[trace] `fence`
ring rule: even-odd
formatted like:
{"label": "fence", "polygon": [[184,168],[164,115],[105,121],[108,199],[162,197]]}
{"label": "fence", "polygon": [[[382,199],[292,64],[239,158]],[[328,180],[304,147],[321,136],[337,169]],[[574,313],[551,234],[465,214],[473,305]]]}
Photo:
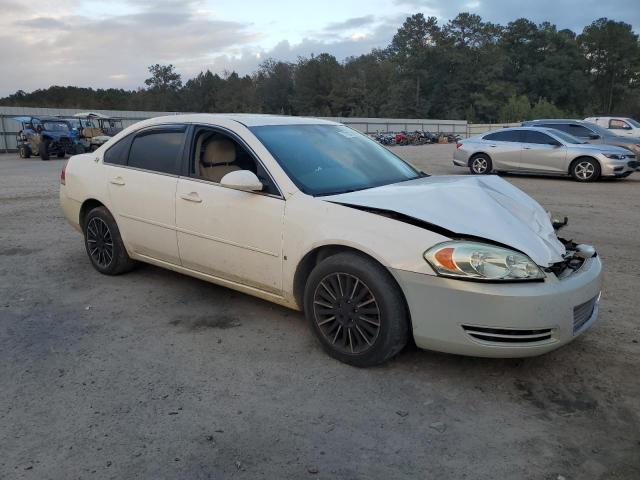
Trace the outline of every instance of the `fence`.
{"label": "fence", "polygon": [[[378,132],[384,133],[389,132],[422,130],[437,133],[468,135],[468,126],[466,121],[452,120],[420,119],[370,118],[321,117],[322,118],[343,123],[364,133],[370,134]],[[11,118],[17,116],[71,116],[77,112],[88,111],[84,109],[63,109],[19,107],[0,107],[0,151],[8,152],[16,150],[16,135],[20,128],[20,124]],[[122,118],[125,127],[139,121],[158,116],[180,114],[178,112],[128,111],[106,110],[90,110],[107,116]]]}
{"label": "fence", "polygon": [[467,124],[466,137],[472,136],[479,135],[488,131],[503,128],[518,127],[522,125],[519,123],[506,123],[502,124]]}

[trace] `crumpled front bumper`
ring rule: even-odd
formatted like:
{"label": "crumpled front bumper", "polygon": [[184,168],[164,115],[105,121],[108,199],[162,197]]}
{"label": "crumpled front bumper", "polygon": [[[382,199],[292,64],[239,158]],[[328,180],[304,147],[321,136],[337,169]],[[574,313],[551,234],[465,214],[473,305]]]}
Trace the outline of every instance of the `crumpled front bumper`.
{"label": "crumpled front bumper", "polygon": [[523,357],[539,355],[555,349],[571,341],[590,327],[597,317],[602,283],[602,266],[598,256],[586,260],[580,269],[563,279],[559,279],[552,273],[547,273],[547,278],[541,282],[505,283],[488,283],[464,281],[398,270],[394,273],[404,293],[410,311],[415,342],[421,348],[451,353],[484,357]]}

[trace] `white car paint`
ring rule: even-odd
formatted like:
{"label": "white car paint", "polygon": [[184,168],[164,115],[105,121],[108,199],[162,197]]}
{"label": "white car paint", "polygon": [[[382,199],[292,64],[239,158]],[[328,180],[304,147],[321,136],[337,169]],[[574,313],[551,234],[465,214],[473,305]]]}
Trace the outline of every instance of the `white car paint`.
{"label": "white car paint", "polygon": [[548,266],[561,260],[566,251],[562,243],[558,241],[547,212],[529,196],[498,176],[473,177],[461,176],[437,176],[327,197],[325,200],[392,211],[445,228],[458,235],[474,236],[492,240],[516,248],[526,254],[539,265]]}
{"label": "white car paint", "polygon": [[[480,283],[438,277],[422,255],[428,248],[451,239],[447,232],[495,241],[525,253],[542,268],[561,260],[566,248],[557,240],[548,215],[533,199],[500,178],[430,177],[341,195],[314,197],[301,192],[261,142],[247,128],[256,125],[306,124],[336,124],[324,120],[274,116],[197,114],[155,118],[130,126],[94,152],[72,157],[66,165],[66,180],[60,189],[61,205],[67,220],[80,231],[82,203],[97,200],[113,214],[130,257],[241,291],[295,309],[302,309],[295,291],[295,272],[307,254],[322,246],[340,246],[354,248],[381,263],[396,280],[406,300],[411,315],[412,329],[418,346],[454,353],[484,356],[526,356],[540,354],[563,345],[588,328],[597,317],[597,300],[601,286],[601,265],[598,257],[588,259],[579,271],[562,280],[548,273],[544,281],[502,284]],[[102,163],[106,149],[130,133],[149,126],[178,123],[212,125],[237,135],[252,149],[279,188],[279,196],[246,191],[188,177],[161,174]],[[461,327],[468,324],[515,329],[547,328],[553,331],[553,338],[533,345],[501,345],[472,338]],[[574,307],[588,301],[596,301],[588,322],[578,331],[572,331]],[[350,205],[393,211],[437,226],[433,229],[355,208]]]}
{"label": "white car paint", "polygon": [[640,127],[637,121],[628,117],[622,117],[602,116],[600,117],[593,117],[585,118],[584,121],[594,123],[609,130],[613,134],[619,136],[640,137]]}

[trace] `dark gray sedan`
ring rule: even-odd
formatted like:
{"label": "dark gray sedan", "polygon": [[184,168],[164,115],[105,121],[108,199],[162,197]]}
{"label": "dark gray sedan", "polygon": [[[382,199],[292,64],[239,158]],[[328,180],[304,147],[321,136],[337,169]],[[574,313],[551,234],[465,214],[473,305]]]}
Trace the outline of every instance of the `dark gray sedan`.
{"label": "dark gray sedan", "polygon": [[514,172],[565,175],[571,175],[575,180],[583,182],[594,181],[603,176],[624,178],[640,168],[640,164],[633,153],[621,147],[610,145],[597,145],[585,143],[581,140],[556,129],[531,127],[507,128],[490,132],[463,140],[457,143],[453,161],[454,165],[469,168],[472,174],[487,174],[493,172]]}
{"label": "dark gray sedan", "polygon": [[522,122],[522,126],[527,126],[549,128],[556,129],[569,134],[580,139],[581,141],[592,144],[609,145],[619,146],[630,150],[638,157],[640,157],[640,138],[616,135],[605,128],[590,122],[575,120],[553,119],[545,119]]}

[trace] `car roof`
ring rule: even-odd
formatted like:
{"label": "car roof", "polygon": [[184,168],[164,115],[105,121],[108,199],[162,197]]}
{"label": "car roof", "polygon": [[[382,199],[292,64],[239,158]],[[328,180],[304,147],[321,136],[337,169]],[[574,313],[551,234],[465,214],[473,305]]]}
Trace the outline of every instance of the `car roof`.
{"label": "car roof", "polygon": [[536,131],[553,134],[557,133],[557,129],[543,127],[529,126],[522,126],[518,127],[507,127],[493,130],[485,132],[478,136],[483,137],[489,134],[501,132],[505,131],[524,130]]}
{"label": "car roof", "polygon": [[534,119],[536,120],[532,120],[523,122],[523,124],[540,123],[566,123],[571,122],[580,124],[581,123],[585,123],[585,121],[583,120],[571,119]]}
{"label": "car roof", "polygon": [[182,114],[157,117],[144,121],[144,125],[152,125],[169,121],[172,123],[198,123],[213,124],[222,119],[235,121],[248,127],[272,125],[319,125],[323,124],[328,125],[339,125],[339,123],[318,118],[308,117],[302,117],[279,115],[230,113],[232,114]]}

